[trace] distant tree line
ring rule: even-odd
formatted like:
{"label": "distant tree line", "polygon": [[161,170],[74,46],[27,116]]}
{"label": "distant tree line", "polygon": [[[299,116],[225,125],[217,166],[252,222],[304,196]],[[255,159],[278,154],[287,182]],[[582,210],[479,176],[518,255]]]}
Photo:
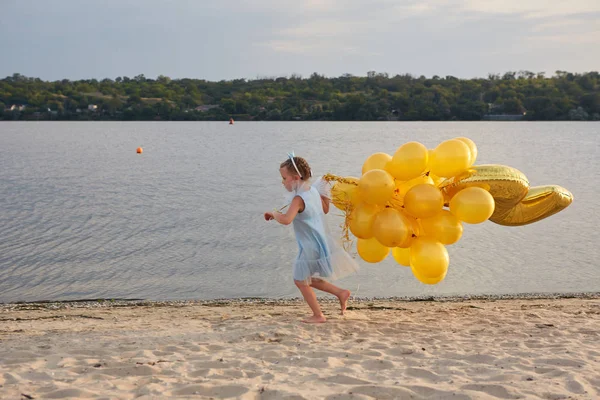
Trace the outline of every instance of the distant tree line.
{"label": "distant tree line", "polygon": [[298,76],[231,80],[215,82],[198,79],[172,79],[162,75],[153,80],[142,75],[98,80],[94,79],[73,81],[66,79],[51,82],[16,74],[0,80],[0,120],[221,120],[232,118],[240,120],[286,120],[366,121],[387,120],[412,121],[444,121],[455,120],[472,121],[489,119],[544,120],[600,120],[600,78],[598,72],[576,73],[557,71],[553,77],[527,71],[519,71],[473,79],[461,79],[451,76],[416,77],[409,74],[390,76],[386,73],[371,72],[361,77],[346,74],[339,77],[330,78],[314,73],[308,78]]}

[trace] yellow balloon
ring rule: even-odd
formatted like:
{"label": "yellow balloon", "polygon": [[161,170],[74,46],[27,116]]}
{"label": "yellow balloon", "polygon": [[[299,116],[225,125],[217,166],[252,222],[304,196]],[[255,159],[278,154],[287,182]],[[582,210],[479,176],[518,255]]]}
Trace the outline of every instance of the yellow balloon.
{"label": "yellow balloon", "polygon": [[492,195],[487,191],[479,187],[468,187],[458,192],[450,201],[450,211],[460,220],[467,223],[474,224],[482,223],[483,222],[490,218],[494,211],[495,205]]}
{"label": "yellow balloon", "polygon": [[382,244],[388,247],[398,247],[406,243],[412,235],[412,230],[410,225],[401,212],[393,208],[385,208],[376,215],[372,227],[372,231],[375,238]]}
{"label": "yellow balloon", "polygon": [[417,177],[425,171],[428,163],[428,149],[422,144],[418,142],[408,142],[399,147],[392,158],[391,162],[388,163],[386,169],[395,179],[402,180],[409,180]]}
{"label": "yellow balloon", "polygon": [[427,175],[423,175],[408,181],[395,181],[395,189],[392,200],[394,206],[404,206],[404,198],[407,192],[413,187],[420,184],[433,184],[433,180]]}
{"label": "yellow balloon", "polygon": [[432,278],[427,277],[422,274],[417,270],[415,268],[411,267],[413,274],[420,282],[431,285],[436,284],[442,281],[446,276],[447,271],[440,275],[440,276]]}
{"label": "yellow balloon", "polygon": [[392,159],[390,155],[386,153],[378,152],[380,153],[375,153],[368,157],[364,163],[362,169],[362,173],[363,175],[367,172],[371,170],[378,169],[385,170],[387,165]]}
{"label": "yellow balloon", "polygon": [[428,184],[420,184],[411,188],[406,194],[404,198],[404,206],[406,211],[411,215],[418,218],[426,218],[434,216],[442,210],[444,202],[443,196],[440,190],[435,186]]}
{"label": "yellow balloon", "polygon": [[432,160],[430,165],[432,173],[438,176],[445,177],[451,177],[460,173],[469,168],[469,163],[471,155],[468,145],[461,141],[456,139],[452,139],[443,142],[434,149],[432,156]]}
{"label": "yellow balloon", "polygon": [[372,225],[376,214],[380,211],[379,207],[365,203],[361,203],[351,212],[349,219],[349,229],[357,238],[366,239],[373,237]]}
{"label": "yellow balloon", "polygon": [[475,162],[478,154],[478,150],[476,145],[471,139],[464,137],[457,137],[459,138],[454,138],[463,142],[469,147],[470,153],[469,166],[472,166]]}
{"label": "yellow balloon", "polygon": [[355,177],[346,177],[343,179],[357,184],[354,184],[343,182],[336,182],[333,186],[331,190],[332,203],[339,209],[344,211],[350,208],[350,209],[356,207],[360,201],[360,197],[358,191],[358,183],[359,179]]}
{"label": "yellow balloon", "polygon": [[357,239],[357,251],[360,257],[365,261],[371,263],[376,263],[384,260],[388,256],[390,249],[378,242],[374,237],[370,239]]}
{"label": "yellow balloon", "polygon": [[459,219],[447,210],[442,210],[441,212],[432,217],[420,220],[420,222],[424,235],[431,237],[439,241],[446,246],[457,242],[461,238],[463,231],[463,227]]}
{"label": "yellow balloon", "polygon": [[392,198],[395,188],[394,179],[389,173],[381,169],[374,169],[367,172],[360,178],[358,186],[361,199],[370,204],[379,205],[383,205]]}
{"label": "yellow balloon", "polygon": [[402,248],[396,247],[392,249],[392,254],[396,262],[401,265],[406,266],[410,266],[410,248]]}
{"label": "yellow balloon", "polygon": [[449,257],[446,249],[444,245],[435,239],[424,236],[416,239],[415,240],[410,248],[410,264],[413,269],[417,271],[419,275],[428,278],[435,278],[446,273],[449,262]]}

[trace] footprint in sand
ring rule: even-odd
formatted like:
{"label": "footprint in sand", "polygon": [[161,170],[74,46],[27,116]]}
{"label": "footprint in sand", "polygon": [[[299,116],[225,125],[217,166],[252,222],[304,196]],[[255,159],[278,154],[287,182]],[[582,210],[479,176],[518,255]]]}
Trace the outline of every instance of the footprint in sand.
{"label": "footprint in sand", "polygon": [[399,357],[397,356],[404,356],[411,355],[417,353],[417,349],[416,348],[406,347],[396,347],[388,349],[385,352],[387,355]]}
{"label": "footprint in sand", "polygon": [[515,399],[522,398],[523,396],[509,392],[505,387],[501,385],[485,384],[469,384],[461,386],[461,389],[482,392],[494,397],[498,398],[507,399]]}
{"label": "footprint in sand", "polygon": [[536,359],[534,364],[539,365],[548,365],[568,367],[572,367],[576,368],[581,367],[587,363],[581,360],[574,360],[558,358],[554,358],[552,359]]}
{"label": "footprint in sand", "polygon": [[497,360],[497,358],[492,356],[481,354],[476,354],[478,355],[473,355],[465,357],[465,360],[467,360],[473,363],[490,364],[494,364]]}
{"label": "footprint in sand", "polygon": [[210,374],[212,370],[210,369],[197,369],[199,370],[195,370],[188,373],[187,376],[191,378],[206,377]]}
{"label": "footprint in sand", "polygon": [[447,380],[432,372],[425,369],[417,368],[407,368],[405,372],[408,376],[414,377],[420,379],[430,382],[435,383],[441,382]]}
{"label": "footprint in sand", "polygon": [[420,397],[428,399],[441,399],[464,400],[469,400],[472,398],[467,395],[457,394],[453,391],[445,391],[432,388],[427,386],[415,385],[403,385],[403,387],[411,390],[415,393]]}
{"label": "footprint in sand", "polygon": [[84,390],[74,389],[63,389],[45,394],[44,398],[52,399],[77,398],[90,398],[97,397],[97,395]]}
{"label": "footprint in sand", "polygon": [[181,396],[200,395],[204,396],[222,398],[236,398],[250,391],[247,387],[239,385],[210,386],[206,385],[189,385],[182,388],[174,390],[170,395]]}
{"label": "footprint in sand", "polygon": [[305,398],[299,395],[294,394],[279,390],[260,389],[260,394],[256,398],[259,400],[305,400]]}
{"label": "footprint in sand", "polygon": [[[103,369],[102,372],[103,374],[118,377],[141,376],[151,376],[156,375],[160,372],[157,368],[146,365],[141,365],[137,366],[133,366],[118,368],[113,368]],[[161,370],[160,373],[162,375],[171,375],[175,374],[175,372],[167,370]]]}
{"label": "footprint in sand", "polygon": [[7,372],[5,373],[4,373],[2,377],[4,379],[0,379],[0,383],[1,383],[4,385],[10,385],[20,383],[20,380],[12,374]]}
{"label": "footprint in sand", "polygon": [[524,376],[520,374],[499,374],[497,375],[493,375],[486,379],[487,381],[492,382],[509,382],[522,380],[526,379],[531,380],[532,378],[528,376]]}
{"label": "footprint in sand", "polygon": [[374,397],[358,394],[356,394],[352,392],[348,393],[336,394],[325,397],[324,400],[372,400],[373,398]]}
{"label": "footprint in sand", "polygon": [[566,387],[571,393],[578,394],[584,394],[587,392],[586,389],[583,384],[578,381],[575,379],[571,379],[566,383]]}
{"label": "footprint in sand", "polygon": [[48,381],[52,381],[55,379],[48,374],[49,373],[41,372],[27,372],[25,373],[21,373],[20,375],[23,380],[39,382]]}
{"label": "footprint in sand", "polygon": [[320,379],[322,381],[330,383],[346,385],[361,385],[370,384],[371,382],[359,379],[345,375],[340,374]]}
{"label": "footprint in sand", "polygon": [[359,386],[349,389],[349,393],[350,392],[355,395],[357,394],[367,396],[370,398],[385,400],[388,399],[405,399],[418,398],[418,396],[411,390],[403,388],[396,388],[392,387],[382,386],[368,385],[370,386]]}
{"label": "footprint in sand", "polygon": [[155,356],[157,356],[161,357],[173,355],[173,352],[171,351],[156,350],[152,352]]}
{"label": "footprint in sand", "polygon": [[392,362],[385,360],[368,360],[363,362],[362,361],[361,366],[365,369],[375,371],[383,370],[392,369],[394,368],[394,364]]}

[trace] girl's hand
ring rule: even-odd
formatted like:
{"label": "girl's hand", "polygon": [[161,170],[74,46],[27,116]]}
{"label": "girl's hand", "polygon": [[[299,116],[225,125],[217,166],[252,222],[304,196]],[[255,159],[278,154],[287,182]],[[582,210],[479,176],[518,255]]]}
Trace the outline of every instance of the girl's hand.
{"label": "girl's hand", "polygon": [[271,212],[265,212],[264,215],[265,220],[268,221],[273,220],[275,218],[273,213]]}

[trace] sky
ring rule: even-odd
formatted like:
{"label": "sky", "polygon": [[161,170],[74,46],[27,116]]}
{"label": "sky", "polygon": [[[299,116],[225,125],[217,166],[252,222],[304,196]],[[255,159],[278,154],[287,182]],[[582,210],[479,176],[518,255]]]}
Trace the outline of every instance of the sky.
{"label": "sky", "polygon": [[581,73],[600,70],[600,0],[594,0],[309,0],[53,0],[0,0],[0,78],[17,73],[46,80],[130,77],[143,74],[149,79],[162,75],[174,78],[192,78],[212,81],[298,75],[307,77],[314,72],[330,77],[346,74],[365,76],[369,70],[389,74],[438,75],[471,78],[524,70],[551,75],[558,70]]}

